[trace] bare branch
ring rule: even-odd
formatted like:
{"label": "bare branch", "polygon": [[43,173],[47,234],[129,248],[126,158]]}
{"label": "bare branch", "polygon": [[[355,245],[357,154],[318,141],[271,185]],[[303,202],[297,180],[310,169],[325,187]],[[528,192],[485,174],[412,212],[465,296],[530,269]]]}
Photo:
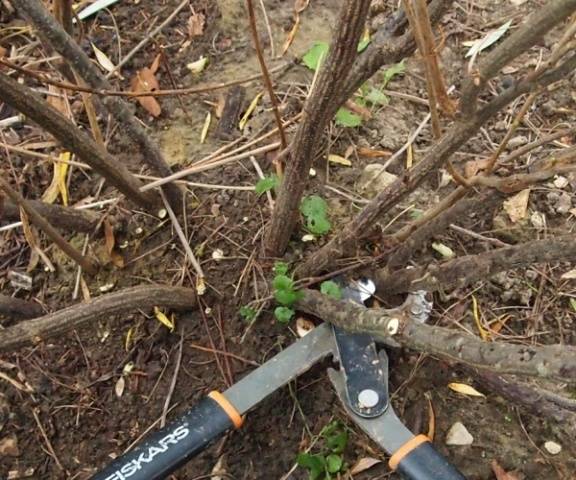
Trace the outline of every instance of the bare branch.
{"label": "bare branch", "polygon": [[485,342],[475,337],[444,328],[418,323],[411,319],[408,313],[401,310],[367,309],[350,302],[335,300],[314,290],[305,290],[303,298],[297,305],[300,310],[319,317],[351,332],[367,332],[384,343],[394,342],[404,347],[440,356],[492,371],[501,374],[505,373],[540,377],[564,382],[576,379],[576,347],[562,345],[538,346],[526,346],[500,342]]}
{"label": "bare branch", "polygon": [[96,320],[139,310],[148,310],[155,306],[182,310],[194,308],[196,304],[196,296],[194,290],[188,288],[171,286],[138,286],[98,297],[86,303],[78,304],[33,320],[24,321],[0,331],[0,351],[11,350],[45,341],[77,328],[87,325],[93,325]]}
{"label": "bare branch", "polygon": [[374,280],[378,289],[391,294],[395,293],[422,290],[434,291],[439,290],[448,290],[462,287],[483,279],[487,279],[496,273],[537,263],[545,263],[559,261],[571,261],[576,259],[576,236],[567,236],[556,239],[539,240],[523,243],[515,246],[499,248],[485,253],[460,257],[440,264],[436,264],[394,272],[380,271],[376,273]]}

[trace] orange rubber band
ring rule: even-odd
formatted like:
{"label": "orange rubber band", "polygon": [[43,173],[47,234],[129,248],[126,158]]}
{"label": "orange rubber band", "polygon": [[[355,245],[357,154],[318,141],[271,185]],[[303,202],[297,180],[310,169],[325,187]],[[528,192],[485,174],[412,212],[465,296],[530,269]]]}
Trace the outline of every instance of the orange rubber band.
{"label": "orange rubber band", "polygon": [[422,444],[431,440],[425,435],[421,434],[416,436],[407,442],[398,449],[392,456],[389,461],[389,466],[392,470],[396,470],[396,469],[403,458],[405,457],[412,451]]}
{"label": "orange rubber band", "polygon": [[212,399],[218,403],[231,420],[235,428],[237,429],[241,427],[244,421],[244,419],[238,412],[232,404],[226,399],[224,395],[217,391],[212,391],[207,395]]}

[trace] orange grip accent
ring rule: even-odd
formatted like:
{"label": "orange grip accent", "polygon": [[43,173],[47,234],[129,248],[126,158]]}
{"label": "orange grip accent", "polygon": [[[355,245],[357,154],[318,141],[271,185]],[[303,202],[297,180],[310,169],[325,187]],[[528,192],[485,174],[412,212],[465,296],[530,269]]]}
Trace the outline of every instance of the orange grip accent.
{"label": "orange grip accent", "polygon": [[224,395],[217,391],[212,391],[207,395],[212,399],[218,403],[219,405],[230,418],[235,428],[237,429],[241,427],[244,421],[244,419],[239,413],[233,405],[226,399]]}
{"label": "orange grip accent", "polygon": [[412,451],[422,444],[431,440],[425,435],[421,434],[414,437],[399,448],[392,456],[389,461],[389,465],[392,470],[396,470],[398,465],[404,457],[405,457]]}

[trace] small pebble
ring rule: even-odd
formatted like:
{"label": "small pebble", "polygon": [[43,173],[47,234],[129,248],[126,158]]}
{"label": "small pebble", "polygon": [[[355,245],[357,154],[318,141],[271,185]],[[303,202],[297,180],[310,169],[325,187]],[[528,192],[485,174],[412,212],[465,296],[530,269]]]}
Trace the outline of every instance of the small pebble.
{"label": "small pebble", "polygon": [[562,450],[562,446],[555,442],[551,441],[548,441],[544,443],[544,447],[546,451],[552,455],[556,455],[559,454]]}
{"label": "small pebble", "polygon": [[457,422],[452,425],[446,436],[446,445],[460,446],[471,445],[475,439],[473,437],[466,428],[461,422]]}

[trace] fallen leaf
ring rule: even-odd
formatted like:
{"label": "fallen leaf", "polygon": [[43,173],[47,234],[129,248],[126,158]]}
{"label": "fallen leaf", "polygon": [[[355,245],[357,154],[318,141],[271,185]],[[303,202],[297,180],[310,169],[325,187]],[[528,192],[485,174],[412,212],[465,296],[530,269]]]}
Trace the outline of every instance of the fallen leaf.
{"label": "fallen leaf", "polygon": [[32,271],[35,267],[38,261],[38,258],[41,258],[49,272],[54,272],[55,268],[51,261],[42,249],[40,245],[40,242],[36,232],[30,224],[26,212],[20,207],[20,215],[25,238],[29,245],[33,254],[30,259],[27,271]]}
{"label": "fallen leaf", "polygon": [[194,74],[198,74],[202,72],[205,68],[206,67],[208,62],[208,58],[203,56],[202,56],[197,60],[193,62],[189,63],[188,63],[186,67]]}
{"label": "fallen leaf", "polygon": [[367,470],[380,463],[382,463],[382,461],[378,459],[369,457],[365,457],[358,460],[352,467],[349,472],[351,475],[355,475]]}
{"label": "fallen leaf", "polygon": [[510,20],[498,28],[487,33],[483,38],[476,40],[468,42],[463,42],[463,46],[469,46],[470,48],[467,53],[465,57],[474,59],[480,52],[489,47],[499,40],[507,31],[511,25],[512,21]]}
{"label": "fallen leaf", "polygon": [[9,51],[5,48],[1,46],[0,47],[0,58],[1,58],[5,57],[8,52]]}
{"label": "fallen leaf", "polygon": [[42,199],[44,202],[52,204],[58,197],[60,195],[65,206],[68,202],[68,194],[66,186],[66,177],[69,165],[69,161],[71,156],[70,152],[62,152],[59,156],[60,161],[53,163],[53,175],[51,183],[43,194]]}
{"label": "fallen leaf", "polygon": [[503,203],[503,209],[508,215],[512,223],[515,223],[525,218],[527,213],[530,189],[526,189],[521,191],[504,202]]}
{"label": "fallen leaf", "polygon": [[449,430],[446,436],[446,445],[461,446],[471,445],[474,440],[473,436],[469,433],[465,426],[460,422],[455,422]]}
{"label": "fallen leaf", "polygon": [[210,480],[223,480],[229,477],[228,473],[225,467],[225,455],[221,455],[218,460],[212,469],[210,476]]}
{"label": "fallen leaf", "polygon": [[449,383],[447,387],[454,391],[468,396],[485,397],[485,395],[479,392],[471,386],[465,384],[459,383]]}
{"label": "fallen leaf", "polygon": [[328,161],[332,163],[341,165],[346,166],[352,166],[352,162],[349,160],[341,156],[334,154],[329,154],[328,157]]}
{"label": "fallen leaf", "polygon": [[96,13],[101,10],[110,6],[119,0],[97,0],[77,14],[79,20],[83,20],[88,17]]}
{"label": "fallen leaf", "polygon": [[480,313],[476,297],[472,294],[472,311],[474,320],[479,331],[481,337],[483,341],[487,341],[491,338],[488,333],[485,329],[480,319]]}
{"label": "fallen leaf", "polygon": [[425,397],[428,403],[428,431],[427,436],[432,443],[434,441],[435,433],[435,425],[436,427],[435,418],[435,414],[431,398],[429,393],[425,393]]}
{"label": "fallen leaf", "polygon": [[355,113],[359,115],[365,120],[369,120],[372,116],[372,115],[371,111],[367,108],[360,105],[359,105],[351,100],[347,100],[345,104],[346,108]]}
{"label": "fallen leaf", "polygon": [[120,398],[123,394],[125,389],[125,380],[124,376],[120,376],[115,385],[115,392],[116,396]]}
{"label": "fallen leaf", "polygon": [[466,178],[470,178],[476,175],[481,171],[486,169],[491,163],[489,158],[484,158],[482,159],[474,160],[466,162],[464,169],[464,173]]}
{"label": "fallen leaf", "polygon": [[388,157],[392,155],[392,152],[388,150],[377,150],[363,147],[359,147],[358,150],[358,155],[363,157],[372,158],[377,158]]}
{"label": "fallen leaf", "polygon": [[98,62],[103,69],[109,72],[114,71],[116,67],[106,54],[95,46],[92,42],[91,44],[92,48]]}
{"label": "fallen leaf", "polygon": [[202,36],[204,32],[205,24],[205,15],[201,13],[193,13],[188,20],[187,25],[187,30],[189,37],[193,37]]}
{"label": "fallen leaf", "polygon": [[211,114],[212,113],[208,112],[204,122],[204,124],[201,132],[200,141],[201,144],[205,142],[209,129],[211,121]]}
{"label": "fallen leaf", "polygon": [[309,3],[310,0],[295,0],[294,5],[294,9],[295,13],[301,13],[308,7]]}
{"label": "fallen leaf", "polygon": [[175,326],[174,325],[173,321],[170,320],[158,307],[154,307],[154,311],[155,317],[158,321],[168,328],[171,332],[174,331]]}
{"label": "fallen leaf", "polygon": [[561,275],[561,279],[576,279],[576,269],[573,269]]}
{"label": "fallen leaf", "polygon": [[[155,76],[155,72],[158,68],[160,55],[158,55],[151,66],[152,67],[145,67],[138,71],[131,81],[131,90],[136,93],[154,92],[159,89],[159,83]],[[140,96],[135,98],[144,109],[154,117],[158,117],[161,113],[161,107],[155,97],[151,96]]]}
{"label": "fallen leaf", "polygon": [[259,101],[263,94],[264,93],[260,92],[254,98],[243,115],[239,122],[239,129],[242,131],[246,125],[247,122],[251,114],[252,114],[256,107]]}
{"label": "fallen leaf", "polygon": [[315,327],[314,323],[302,317],[298,317],[296,321],[296,330],[299,337],[301,338],[303,337],[312,331]]}
{"label": "fallen leaf", "polygon": [[449,259],[455,257],[455,254],[453,250],[449,247],[439,242],[433,242],[431,245],[434,250],[436,251],[445,258]]}
{"label": "fallen leaf", "polygon": [[498,462],[494,459],[491,463],[491,467],[496,477],[496,480],[519,480],[519,478],[514,474],[507,472],[500,466]]}
{"label": "fallen leaf", "polygon": [[4,457],[8,456],[12,457],[16,457],[20,456],[20,451],[18,447],[17,437],[14,435],[10,435],[0,440],[0,457]]}
{"label": "fallen leaf", "polygon": [[115,244],[115,240],[113,228],[108,220],[104,220],[105,245],[107,253],[110,255],[114,248]]}
{"label": "fallen leaf", "polygon": [[68,107],[66,99],[64,96],[64,90],[52,85],[48,85],[48,92],[52,94],[46,96],[46,100],[49,104],[63,115],[68,118],[70,117],[70,111]]}

